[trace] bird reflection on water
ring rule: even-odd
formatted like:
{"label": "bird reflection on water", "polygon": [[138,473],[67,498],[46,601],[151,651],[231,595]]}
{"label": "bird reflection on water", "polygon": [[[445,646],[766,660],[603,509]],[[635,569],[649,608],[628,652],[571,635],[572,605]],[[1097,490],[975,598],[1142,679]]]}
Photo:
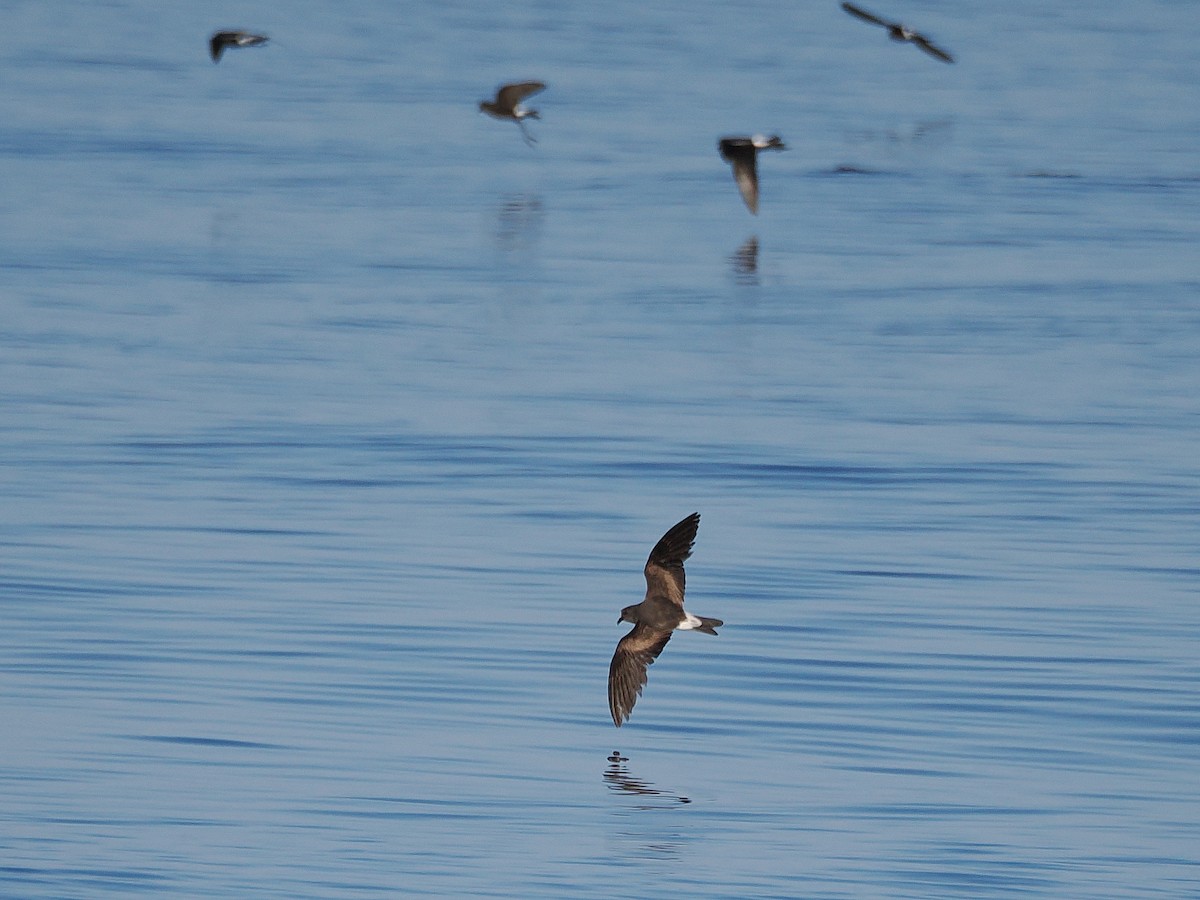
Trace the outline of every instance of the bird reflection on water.
{"label": "bird reflection on water", "polygon": [[[652,783],[630,775],[624,763],[629,761],[615,750],[612,755],[608,757],[609,763],[603,774],[604,781],[612,791],[631,794],[644,799],[635,805],[635,809],[668,809],[680,804],[688,804],[692,802],[688,797],[656,788]],[[648,798],[661,798],[660,802]]]}
{"label": "bird reflection on water", "polygon": [[729,256],[735,279],[740,284],[758,285],[758,273],[759,240],[756,235],[752,235]]}
{"label": "bird reflection on water", "polygon": [[498,249],[507,252],[517,251],[530,248],[540,236],[544,215],[543,202],[541,196],[535,193],[519,193],[502,196],[496,210],[495,242]]}

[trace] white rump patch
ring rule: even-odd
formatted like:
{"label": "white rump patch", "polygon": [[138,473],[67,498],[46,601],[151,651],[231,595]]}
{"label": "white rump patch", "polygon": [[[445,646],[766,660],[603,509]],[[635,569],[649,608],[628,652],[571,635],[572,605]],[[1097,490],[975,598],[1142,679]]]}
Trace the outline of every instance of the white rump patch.
{"label": "white rump patch", "polygon": [[691,630],[699,628],[703,625],[701,619],[685,611],[685,620],[676,627],[679,630]]}

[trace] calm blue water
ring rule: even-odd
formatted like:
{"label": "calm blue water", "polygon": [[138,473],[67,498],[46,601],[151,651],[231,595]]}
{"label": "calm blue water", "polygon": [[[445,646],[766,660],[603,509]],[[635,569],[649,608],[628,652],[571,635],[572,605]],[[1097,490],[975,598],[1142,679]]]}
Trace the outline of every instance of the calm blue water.
{"label": "calm blue water", "polygon": [[[1187,897],[1200,895],[1200,365],[1200,7],[1176,2],[866,5],[925,29],[960,58],[947,67],[822,3],[611,4],[213,4],[175,9],[140,2],[9,4],[0,100],[0,889],[4,897],[1055,897]],[[718,638],[681,633],[664,652],[627,727],[613,730],[604,694],[619,609],[642,597],[641,567],[655,539],[693,509],[704,514],[688,575],[690,610],[727,621]],[[762,215],[750,217],[714,144],[722,133],[780,132],[791,149],[761,159]],[[544,78],[535,150],[474,106],[503,80]],[[273,43],[209,62],[204,41],[218,27],[262,29]]]}

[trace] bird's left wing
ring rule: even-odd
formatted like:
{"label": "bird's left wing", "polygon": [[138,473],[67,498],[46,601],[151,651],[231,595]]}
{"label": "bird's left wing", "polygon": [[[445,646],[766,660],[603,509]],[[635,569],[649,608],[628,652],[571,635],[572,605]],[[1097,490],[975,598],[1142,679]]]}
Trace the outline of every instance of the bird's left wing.
{"label": "bird's left wing", "polygon": [[615,726],[620,727],[629,716],[647,680],[647,668],[660,654],[671,637],[671,630],[662,631],[638,624],[619,641],[610,665],[608,692],[610,710]]}

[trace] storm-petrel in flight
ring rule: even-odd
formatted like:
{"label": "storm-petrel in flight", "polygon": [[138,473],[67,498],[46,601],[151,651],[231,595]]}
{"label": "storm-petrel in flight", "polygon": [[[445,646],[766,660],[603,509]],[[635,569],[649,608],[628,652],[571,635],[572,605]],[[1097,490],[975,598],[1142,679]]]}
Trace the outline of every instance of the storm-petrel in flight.
{"label": "storm-petrel in flight", "polygon": [[540,119],[538,111],[521,107],[521,101],[530,96],[538,93],[546,88],[546,84],[539,81],[506,84],[499,87],[493,100],[479,102],[479,109],[495,118],[516,121],[527,144],[531,145],[537,141],[527,130],[523,120],[527,118]]}
{"label": "storm-petrel in flight", "polygon": [[878,17],[848,2],[842,2],[840,7],[848,13],[864,21],[886,28],[891,39],[900,42],[913,43],[928,54],[946,63],[953,63],[954,59],[949,53],[936,46],[923,35],[898,22],[891,22]]}
{"label": "storm-petrel in flight", "polygon": [[694,616],[684,610],[685,573],[683,563],[691,554],[700,518],[699,513],[694,513],[672,527],[652,549],[644,569],[647,586],[646,597],[641,603],[623,608],[618,621],[634,622],[634,628],[619,641],[610,665],[608,688],[610,711],[615,725],[619,727],[627,720],[647,680],[647,668],[660,654],[671,637],[673,630],[697,630],[716,635],[716,627],[724,624],[721,620]]}
{"label": "storm-petrel in flight", "polygon": [[759,151],[765,149],[786,150],[786,146],[777,135],[766,137],[761,134],[751,137],[737,136],[721,138],[718,145],[721,157],[731,164],[734,177],[746,205],[753,215],[758,213],[758,196],[757,157]]}
{"label": "storm-petrel in flight", "polygon": [[210,50],[210,55],[214,63],[219,61],[226,47],[245,47],[262,45],[270,39],[266,36],[243,31],[218,31],[212,35],[209,42]]}

